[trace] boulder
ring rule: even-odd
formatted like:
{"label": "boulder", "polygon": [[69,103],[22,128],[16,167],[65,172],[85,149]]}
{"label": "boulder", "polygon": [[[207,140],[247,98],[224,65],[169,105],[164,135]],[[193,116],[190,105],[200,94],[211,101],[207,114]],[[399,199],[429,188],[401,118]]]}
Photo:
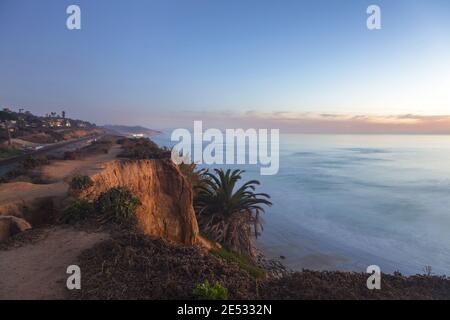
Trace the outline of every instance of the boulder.
{"label": "boulder", "polygon": [[26,221],[23,219],[12,216],[0,216],[0,242],[6,241],[8,239],[12,236],[18,233],[31,229],[31,225]]}

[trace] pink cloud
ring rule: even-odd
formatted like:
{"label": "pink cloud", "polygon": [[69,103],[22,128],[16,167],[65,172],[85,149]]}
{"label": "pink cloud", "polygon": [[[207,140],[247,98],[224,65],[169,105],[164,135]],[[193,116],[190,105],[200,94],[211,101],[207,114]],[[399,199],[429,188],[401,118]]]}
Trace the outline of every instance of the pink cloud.
{"label": "pink cloud", "polygon": [[450,134],[450,116],[446,115],[437,115],[429,116],[409,114],[397,115],[359,115],[303,113],[285,112],[263,113],[252,111],[241,114],[219,113],[196,113],[192,114],[188,113],[184,115],[184,119],[199,120],[203,120],[206,126],[223,128],[228,127],[234,128],[236,127],[279,128],[282,132],[303,133],[397,133],[412,134],[416,133],[427,134]]}

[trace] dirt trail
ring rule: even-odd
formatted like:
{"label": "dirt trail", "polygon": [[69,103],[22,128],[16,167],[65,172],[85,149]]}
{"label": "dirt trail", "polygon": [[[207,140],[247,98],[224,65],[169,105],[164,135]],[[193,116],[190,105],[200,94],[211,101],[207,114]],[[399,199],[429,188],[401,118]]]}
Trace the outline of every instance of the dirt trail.
{"label": "dirt trail", "polygon": [[[43,230],[43,236],[33,243],[27,243],[20,247],[0,252],[0,300],[7,299],[65,299],[68,292],[66,285],[67,276],[66,271],[69,265],[77,264],[77,257],[85,250],[90,248],[96,244],[109,238],[108,233],[90,233],[71,228],[54,227]],[[120,147],[115,145],[108,154],[103,154],[90,157],[83,160],[67,161],[54,161],[50,165],[43,167],[41,173],[49,184],[40,185],[24,182],[7,183],[0,186],[0,214],[10,214],[16,212],[20,215],[20,210],[25,203],[30,204],[35,199],[50,197],[66,197],[68,188],[68,181],[75,173],[91,175],[101,170],[104,164],[110,160],[114,160],[120,151]],[[82,274],[81,281],[83,281],[83,269]]]}
{"label": "dirt trail", "polygon": [[[66,285],[67,276],[66,271],[68,266],[78,264],[77,257],[85,250],[104,240],[108,239],[109,235],[105,233],[89,233],[68,228],[55,227],[50,229],[45,230],[44,238],[35,243],[31,243],[21,247],[5,251],[0,251],[0,300],[4,300],[29,299],[33,300],[40,299],[64,299],[68,292]],[[81,284],[83,280],[83,270],[81,270]]]}
{"label": "dirt trail", "polygon": [[54,161],[49,165],[44,166],[40,169],[43,180],[50,182],[47,184],[35,184],[27,182],[13,182],[0,185],[0,215],[11,215],[21,217],[20,212],[25,204],[33,207],[32,200],[37,199],[60,197],[66,197],[68,190],[68,182],[74,174],[80,174],[91,175],[96,173],[101,170],[106,162],[116,159],[117,154],[120,152],[120,146],[114,145],[108,154],[102,154],[89,157],[83,160],[68,160]]}
{"label": "dirt trail", "polygon": [[56,182],[64,180],[74,175],[75,174],[92,175],[96,173],[102,169],[104,163],[115,159],[120,152],[122,148],[118,145],[114,145],[107,154],[103,154],[92,156],[82,160],[67,160],[53,161],[50,165],[42,167],[41,172],[43,180],[50,182]]}

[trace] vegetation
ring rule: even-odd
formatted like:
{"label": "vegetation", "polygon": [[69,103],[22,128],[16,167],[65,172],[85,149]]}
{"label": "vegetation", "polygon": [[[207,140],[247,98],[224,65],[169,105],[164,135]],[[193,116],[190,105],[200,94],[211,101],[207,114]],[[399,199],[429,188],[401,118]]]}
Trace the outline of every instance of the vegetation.
{"label": "vegetation", "polygon": [[233,263],[238,265],[241,269],[246,271],[253,277],[257,279],[264,279],[267,274],[265,270],[256,266],[255,265],[252,260],[245,256],[240,255],[236,253],[229,251],[223,248],[219,249],[215,249],[211,250],[212,254],[224,260],[229,263]]}
{"label": "vegetation", "polygon": [[0,179],[0,183],[6,183],[23,175],[26,175],[31,178],[34,183],[40,183],[39,175],[32,171],[43,165],[47,165],[50,161],[49,157],[45,155],[40,156],[30,156],[20,162],[18,166],[8,172]]}
{"label": "vegetation", "polygon": [[224,245],[226,248],[243,255],[254,256],[253,236],[258,237],[262,229],[260,214],[264,212],[263,206],[271,206],[270,196],[264,193],[255,193],[256,186],[260,185],[260,181],[254,180],[249,181],[237,188],[237,184],[242,178],[244,171],[238,170],[233,171],[229,170],[215,169],[215,174],[207,172],[204,174],[203,185],[198,188],[197,195],[194,202],[200,227],[204,233],[214,240]]}
{"label": "vegetation", "polygon": [[14,113],[8,112],[4,110],[0,110],[0,121],[4,121],[17,120],[18,118],[16,114]]}
{"label": "vegetation", "polygon": [[211,284],[218,282],[228,290],[228,299],[235,300],[290,300],[294,299],[309,300],[313,299],[326,300],[371,299],[369,300],[387,299],[391,300],[446,299],[450,298],[450,279],[445,277],[416,275],[408,277],[400,274],[382,275],[382,290],[367,290],[368,274],[352,272],[308,271],[290,273],[278,278],[267,278],[256,281],[254,277],[243,271],[235,264],[216,257],[196,247],[179,245],[157,238],[152,238],[140,233],[111,233],[111,238],[101,242],[83,252],[78,259],[78,264],[83,271],[83,283],[82,290],[74,290],[69,293],[73,299],[94,300],[155,300],[168,299],[187,300],[193,298],[193,290],[207,278]]}
{"label": "vegetation", "polygon": [[0,159],[5,159],[14,157],[19,156],[23,154],[23,151],[20,150],[15,148],[1,147],[0,150]]}
{"label": "vegetation", "polygon": [[74,151],[68,151],[64,153],[64,160],[75,160],[82,159],[89,156],[100,154],[107,154],[115,142],[115,136],[106,136],[101,139],[93,142],[90,144],[84,147]]}
{"label": "vegetation", "polygon": [[[99,222],[104,222],[113,221],[122,224],[129,224],[133,221],[135,212],[140,203],[139,199],[132,194],[126,187],[115,187],[103,193],[92,203],[84,199],[78,199],[72,203],[64,210],[61,218],[61,222],[71,224],[83,221],[95,214]],[[88,176],[75,176],[71,182],[71,187],[75,190],[81,190],[93,184],[92,181]]]}
{"label": "vegetation", "polygon": [[35,115],[28,111],[21,109],[16,112],[6,108],[0,111],[0,121],[2,125],[0,129],[0,142],[8,142],[8,145],[11,145],[11,138],[19,138],[23,140],[41,144],[44,143],[52,143],[59,141],[66,140],[69,136],[73,137],[77,130],[90,130],[96,127],[94,124],[84,121],[67,118],[64,110],[59,116],[55,111],[43,116]]}
{"label": "vegetation", "polygon": [[[14,115],[5,111],[0,111],[0,119],[3,123],[5,127],[5,131],[4,138],[6,138],[8,142],[8,146],[11,146],[11,134],[9,126],[9,122],[18,118]],[[2,133],[2,139],[3,137],[3,131]]]}
{"label": "vegetation", "polygon": [[86,200],[82,199],[78,199],[69,205],[63,212],[61,219],[61,223],[72,224],[77,223],[85,220],[94,214],[94,207],[91,203]]}
{"label": "vegetation", "polygon": [[199,300],[227,300],[228,298],[228,292],[227,288],[223,287],[219,282],[215,282],[214,286],[210,285],[208,280],[205,280],[203,283],[199,284],[194,288],[193,293],[194,297]]}
{"label": "vegetation", "polygon": [[169,149],[165,148],[161,148],[154,142],[147,138],[132,139],[124,138],[117,142],[122,145],[123,151],[119,155],[119,157],[138,160],[141,159],[162,159],[171,157],[171,153]]}
{"label": "vegetation", "polygon": [[191,183],[194,194],[194,199],[197,195],[197,193],[200,188],[200,187],[205,186],[205,182],[207,178],[205,174],[208,172],[207,169],[197,169],[197,164],[193,163],[190,164],[182,163],[178,166],[180,170],[180,171],[187,180]]}
{"label": "vegetation", "polygon": [[95,202],[95,207],[98,211],[98,213],[104,215],[107,220],[113,220],[120,223],[125,222],[130,222],[134,218],[134,214],[137,208],[140,204],[139,199],[132,194],[130,190],[125,187],[115,187],[101,194]]}
{"label": "vegetation", "polygon": [[43,165],[49,164],[49,160],[47,156],[45,155],[41,155],[43,156],[36,156],[38,157],[30,156],[28,157],[22,161],[21,165],[24,170],[28,170],[35,169]]}
{"label": "vegetation", "polygon": [[77,175],[73,177],[70,183],[70,188],[73,190],[80,191],[92,186],[93,182],[91,178],[89,176],[81,175]]}
{"label": "vegetation", "polygon": [[212,285],[217,281],[228,290],[228,299],[246,299],[256,298],[255,292],[260,282],[256,283],[254,278],[234,264],[229,264],[224,261],[195,246],[186,246],[170,242],[160,238],[150,237],[135,230],[128,232],[113,232],[110,239],[106,240],[83,252],[78,261],[80,267],[83,271],[83,285],[82,290],[74,290],[69,294],[78,299],[86,299],[115,300],[119,299],[134,300],[177,299],[186,300],[193,299],[193,289],[207,278]]}

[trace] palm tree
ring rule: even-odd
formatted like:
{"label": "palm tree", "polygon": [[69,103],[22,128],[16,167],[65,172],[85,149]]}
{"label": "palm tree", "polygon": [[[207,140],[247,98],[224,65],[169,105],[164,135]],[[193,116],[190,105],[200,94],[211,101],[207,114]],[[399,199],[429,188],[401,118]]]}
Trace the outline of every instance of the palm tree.
{"label": "palm tree", "polygon": [[270,195],[263,193],[255,193],[256,187],[261,183],[256,180],[252,180],[245,183],[236,190],[237,184],[242,178],[243,170],[226,171],[215,169],[215,174],[208,172],[204,173],[204,183],[198,189],[197,195],[193,202],[196,209],[198,220],[201,230],[214,240],[222,244],[229,249],[239,253],[254,256],[255,252],[253,242],[253,236],[258,237],[262,230],[262,221],[260,216],[264,211],[263,205],[271,206]]}
{"label": "palm tree", "polygon": [[200,187],[205,186],[205,183],[207,179],[205,174],[209,171],[206,169],[199,169],[197,165],[198,164],[193,163],[183,162],[182,163],[178,165],[178,167],[183,176],[190,182],[192,187],[194,198],[194,200],[197,196],[197,194],[200,190]]}

